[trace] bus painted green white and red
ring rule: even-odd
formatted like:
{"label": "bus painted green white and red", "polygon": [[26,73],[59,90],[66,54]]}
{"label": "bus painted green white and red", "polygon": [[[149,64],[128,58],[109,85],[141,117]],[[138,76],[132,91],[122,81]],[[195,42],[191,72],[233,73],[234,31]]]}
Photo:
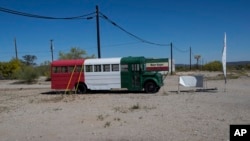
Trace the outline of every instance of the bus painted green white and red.
{"label": "bus painted green white and red", "polygon": [[153,93],[158,92],[161,86],[163,86],[163,79],[162,74],[155,71],[146,71],[146,57],[121,57],[119,58],[112,58],[90,59],[62,60],[56,60],[51,63],[51,88],[64,90],[68,89],[72,90],[73,89],[77,91],[77,93],[85,93],[89,90],[119,90],[140,91],[144,91],[148,93]]}

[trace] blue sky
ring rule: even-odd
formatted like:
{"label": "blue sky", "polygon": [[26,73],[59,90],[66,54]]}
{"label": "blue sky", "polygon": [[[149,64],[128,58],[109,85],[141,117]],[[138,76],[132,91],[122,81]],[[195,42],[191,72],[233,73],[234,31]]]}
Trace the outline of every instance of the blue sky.
{"label": "blue sky", "polygon": [[[95,12],[95,6],[98,5],[101,12],[120,26],[143,39],[153,42],[163,44],[168,44],[173,43],[173,55],[176,63],[189,63],[189,48],[192,47],[192,62],[195,63],[194,55],[200,54],[204,63],[216,60],[221,60],[224,32],[227,32],[227,61],[250,61],[250,8],[250,0],[150,0],[54,0],[0,0],[0,7],[33,14],[55,17],[68,17],[81,15]],[[0,61],[8,61],[15,56],[14,45],[14,37],[17,41],[18,53],[19,58],[27,54],[36,55],[38,64],[51,59],[50,46],[50,40],[54,39],[54,58],[57,59],[59,51],[68,52],[71,47],[79,47],[87,51],[88,54],[93,54],[97,55],[96,30],[96,22],[95,18],[90,20],[83,19],[79,20],[54,20],[38,19],[26,17],[0,12]],[[159,58],[170,58],[170,46],[157,46],[144,43],[130,36],[108,22],[101,17],[100,20],[101,57],[112,57],[141,56]]]}

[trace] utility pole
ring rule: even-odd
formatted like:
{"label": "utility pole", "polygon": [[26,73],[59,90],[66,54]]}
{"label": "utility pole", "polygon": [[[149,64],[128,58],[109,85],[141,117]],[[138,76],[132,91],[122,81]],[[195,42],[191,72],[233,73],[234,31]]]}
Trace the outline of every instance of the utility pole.
{"label": "utility pole", "polygon": [[98,54],[98,58],[101,58],[100,44],[100,37],[99,24],[99,9],[97,5],[96,6],[96,21],[97,35],[97,44]]}
{"label": "utility pole", "polygon": [[192,70],[191,65],[191,56],[192,53],[191,49],[191,45],[190,47],[190,72]]}
{"label": "utility pole", "polygon": [[172,46],[172,42],[170,43],[171,51],[171,75],[173,75],[173,53]]}
{"label": "utility pole", "polygon": [[201,57],[201,55],[195,55],[194,57],[197,61],[197,71],[199,68],[199,60]]}
{"label": "utility pole", "polygon": [[17,45],[16,42],[16,38],[14,38],[14,42],[15,50],[16,60],[18,60]]}
{"label": "utility pole", "polygon": [[53,60],[53,40],[51,38],[50,42],[50,46],[52,58],[52,62]]}

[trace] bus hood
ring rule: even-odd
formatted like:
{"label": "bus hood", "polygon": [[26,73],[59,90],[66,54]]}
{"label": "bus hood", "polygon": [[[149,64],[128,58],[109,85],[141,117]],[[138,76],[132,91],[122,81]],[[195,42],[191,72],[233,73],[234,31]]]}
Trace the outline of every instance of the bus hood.
{"label": "bus hood", "polygon": [[151,72],[153,71],[149,72],[145,72],[144,71],[143,76],[148,76],[161,75],[161,74],[157,72]]}

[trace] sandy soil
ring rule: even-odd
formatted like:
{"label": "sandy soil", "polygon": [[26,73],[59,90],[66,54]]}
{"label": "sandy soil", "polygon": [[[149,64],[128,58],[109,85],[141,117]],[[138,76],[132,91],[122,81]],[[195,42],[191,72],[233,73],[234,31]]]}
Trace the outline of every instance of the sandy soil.
{"label": "sandy soil", "polygon": [[[12,84],[14,81],[0,80],[0,141],[42,141],[46,140],[61,141],[123,141],[185,141],[225,141],[229,140],[229,124],[250,124],[250,77],[245,76],[238,79],[234,79],[228,80],[226,93],[224,90],[224,80],[213,80],[207,81],[207,88],[213,88],[217,87],[218,91],[200,92],[186,92],[176,93],[177,90],[178,76],[168,76],[165,81],[165,86],[161,88],[159,92],[155,94],[134,93],[95,93],[83,95],[64,95],[51,93],[50,82],[41,82],[32,85]],[[216,76],[216,73],[206,73],[207,76]]]}

